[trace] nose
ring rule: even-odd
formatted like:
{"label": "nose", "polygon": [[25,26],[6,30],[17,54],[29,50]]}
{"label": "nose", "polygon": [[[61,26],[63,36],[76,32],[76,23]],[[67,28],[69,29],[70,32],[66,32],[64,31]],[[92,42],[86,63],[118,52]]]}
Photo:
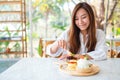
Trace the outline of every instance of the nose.
{"label": "nose", "polygon": [[79,19],[78,22],[79,25],[83,23],[82,19]]}

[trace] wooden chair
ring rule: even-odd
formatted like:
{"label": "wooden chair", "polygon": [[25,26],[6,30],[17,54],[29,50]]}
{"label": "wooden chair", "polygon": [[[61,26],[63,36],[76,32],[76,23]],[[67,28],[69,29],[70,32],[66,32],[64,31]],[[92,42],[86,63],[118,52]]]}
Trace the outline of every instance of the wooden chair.
{"label": "wooden chair", "polygon": [[46,54],[46,50],[47,46],[53,43],[55,41],[53,40],[48,40],[50,41],[46,41],[44,45],[44,49],[43,54],[44,52],[44,57],[50,57],[50,56]]}
{"label": "wooden chair", "polygon": [[116,51],[112,49],[110,51],[109,49],[107,54],[108,58],[116,58],[114,57],[118,54],[117,51]]}
{"label": "wooden chair", "polygon": [[109,52],[107,54],[109,58],[120,58],[120,41],[115,41],[114,44],[114,48],[115,46],[114,50],[111,45],[111,49],[107,51]]}
{"label": "wooden chair", "polygon": [[46,54],[46,49],[48,45],[52,44],[55,40],[42,40],[43,47],[42,51],[43,49],[43,56],[41,57],[48,57],[50,56]]}
{"label": "wooden chair", "polygon": [[115,44],[116,47],[119,47],[120,45],[120,41],[116,41]]}
{"label": "wooden chair", "polygon": [[115,42],[116,50],[118,53],[116,54],[116,58],[120,58],[120,41],[117,41]]}
{"label": "wooden chair", "polygon": [[120,51],[116,56],[116,58],[120,58]]}

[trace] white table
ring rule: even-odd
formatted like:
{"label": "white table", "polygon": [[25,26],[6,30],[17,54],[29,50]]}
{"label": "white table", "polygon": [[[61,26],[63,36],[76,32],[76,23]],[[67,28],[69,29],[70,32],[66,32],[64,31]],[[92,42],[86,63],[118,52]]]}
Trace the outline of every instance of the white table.
{"label": "white table", "polygon": [[73,76],[63,73],[60,71],[59,72],[59,67],[56,63],[55,65],[55,62],[60,60],[53,58],[25,58],[23,59],[22,59],[12,66],[2,73],[0,75],[0,80],[120,80],[120,59],[110,59],[102,61],[94,61],[92,62],[100,67],[100,72],[98,74],[91,76],[83,77]]}

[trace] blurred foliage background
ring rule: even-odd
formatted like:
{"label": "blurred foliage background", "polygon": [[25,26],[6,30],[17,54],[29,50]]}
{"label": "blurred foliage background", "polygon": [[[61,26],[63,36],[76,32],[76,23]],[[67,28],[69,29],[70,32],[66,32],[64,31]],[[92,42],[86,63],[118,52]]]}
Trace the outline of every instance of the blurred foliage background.
{"label": "blurred foliage background", "polygon": [[[31,6],[32,15],[33,37],[38,38],[38,37],[47,38],[58,37],[62,31],[63,31],[70,26],[71,14],[73,7],[79,2],[85,2],[83,1],[90,3],[93,8],[95,12],[97,28],[99,28],[105,31],[108,35],[112,33],[111,32],[115,33],[112,35],[118,36],[120,34],[119,29],[120,9],[120,1],[118,0],[102,0],[98,1],[94,0],[50,0],[52,1],[46,0],[32,0],[32,8]],[[29,11],[26,12],[29,13]],[[28,6],[28,3],[27,4]]]}
{"label": "blurred foliage background", "polygon": [[[98,0],[100,1],[94,0],[50,0],[52,1],[46,0],[33,0],[31,1],[32,7],[31,5],[32,19],[33,37],[33,41],[34,41],[38,43],[39,39],[42,38],[44,39],[49,38],[51,39],[56,38],[66,29],[69,28],[70,24],[71,17],[71,13],[75,5],[79,2],[86,2],[90,4],[92,6],[95,13],[96,21],[97,28],[104,30],[105,34],[106,32],[106,37],[112,37],[110,36],[119,37],[120,35],[120,25],[119,21],[120,17],[120,1],[118,0]],[[28,31],[29,29],[29,19],[27,18],[28,20]],[[28,18],[29,14],[28,16],[29,10],[27,10],[27,16]],[[27,4],[27,8],[29,6],[28,2]]]}
{"label": "blurred foliage background", "polygon": [[[108,37],[113,37],[115,38],[120,37],[120,22],[119,24],[120,18],[120,0],[49,0],[26,0],[26,11],[27,27],[27,31],[28,49],[28,53],[29,51],[31,46],[30,43],[31,45],[30,39],[31,33],[30,31],[32,26],[32,37],[34,45],[33,44],[34,51],[32,52],[36,53],[40,53],[41,49],[38,43],[39,43],[40,38],[45,39],[47,38],[51,39],[55,39],[65,30],[70,27],[71,21],[71,14],[74,7],[77,3],[81,2],[85,2],[89,3],[92,7],[94,11],[96,20],[96,24],[97,28],[102,29],[105,33],[107,38]],[[32,24],[30,28],[30,19],[29,14],[31,11],[31,14]],[[8,34],[9,36],[9,33]]]}

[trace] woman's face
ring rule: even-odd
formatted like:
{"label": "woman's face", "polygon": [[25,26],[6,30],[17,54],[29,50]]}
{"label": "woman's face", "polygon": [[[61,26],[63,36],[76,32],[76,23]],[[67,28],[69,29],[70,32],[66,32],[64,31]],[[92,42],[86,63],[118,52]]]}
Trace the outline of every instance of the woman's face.
{"label": "woman's face", "polygon": [[81,8],[76,12],[75,19],[75,23],[80,30],[82,31],[86,31],[86,30],[88,27],[90,23],[89,18],[89,16],[87,12],[85,12],[87,11],[82,8]]}

